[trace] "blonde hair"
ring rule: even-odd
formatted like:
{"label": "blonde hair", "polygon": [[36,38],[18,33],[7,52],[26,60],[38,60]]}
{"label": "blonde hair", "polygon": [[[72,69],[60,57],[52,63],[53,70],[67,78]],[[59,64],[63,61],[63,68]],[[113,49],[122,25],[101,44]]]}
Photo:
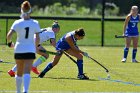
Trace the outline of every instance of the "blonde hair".
{"label": "blonde hair", "polygon": [[29,2],[28,1],[24,1],[21,5],[21,12],[26,13],[30,11],[31,10],[31,6]]}
{"label": "blonde hair", "polygon": [[132,5],[131,10],[133,9],[137,9],[138,11],[138,6],[133,6]]}

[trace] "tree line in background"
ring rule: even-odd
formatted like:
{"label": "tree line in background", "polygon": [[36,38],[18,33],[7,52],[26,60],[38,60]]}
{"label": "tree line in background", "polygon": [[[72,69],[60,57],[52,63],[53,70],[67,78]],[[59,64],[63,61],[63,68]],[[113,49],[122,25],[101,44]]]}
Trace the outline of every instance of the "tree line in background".
{"label": "tree line in background", "polygon": [[[101,15],[102,7],[102,0],[28,0],[31,4],[33,8],[34,14],[36,15],[59,16],[99,16]],[[135,5],[140,6],[140,0],[106,0],[106,10],[105,12],[106,16],[120,16],[128,14],[132,5]],[[11,0],[1,0],[0,5],[0,13],[19,13],[21,3],[25,0],[15,0],[14,2]]]}

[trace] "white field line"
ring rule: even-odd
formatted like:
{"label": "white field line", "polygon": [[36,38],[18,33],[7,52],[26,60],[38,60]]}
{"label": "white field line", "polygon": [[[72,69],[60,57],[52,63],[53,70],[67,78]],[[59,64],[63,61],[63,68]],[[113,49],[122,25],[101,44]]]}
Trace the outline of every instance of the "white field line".
{"label": "white field line", "polygon": [[[46,90],[42,91],[44,90],[40,91],[36,90],[37,91],[29,91],[29,93],[140,93],[140,92],[82,92],[70,91],[72,92],[68,91],[44,91]],[[0,90],[0,93],[15,93],[17,91],[12,91],[4,90]]]}

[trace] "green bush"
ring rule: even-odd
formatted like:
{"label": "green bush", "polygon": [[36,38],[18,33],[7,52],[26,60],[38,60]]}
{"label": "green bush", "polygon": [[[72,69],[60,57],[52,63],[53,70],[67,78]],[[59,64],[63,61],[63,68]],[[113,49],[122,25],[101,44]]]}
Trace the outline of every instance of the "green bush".
{"label": "green bush", "polygon": [[41,7],[40,9],[36,6],[33,7],[34,14],[42,15],[47,16],[45,15],[50,16],[73,16],[71,15],[76,16],[78,16],[76,15],[81,16],[86,16],[84,15],[88,16],[90,13],[90,9],[83,6],[79,7],[75,4],[73,3],[68,6],[64,6],[60,3],[59,2],[55,3],[53,5],[47,6],[43,9]]}
{"label": "green bush", "polygon": [[105,10],[106,14],[105,12],[106,16],[117,16],[119,12],[119,7],[118,7],[113,3],[106,3],[106,9]]}
{"label": "green bush", "polygon": [[[105,16],[117,16],[119,14],[119,10],[120,10],[118,6],[117,6],[113,3],[106,3],[105,8]],[[101,4],[97,4],[96,9],[95,7],[94,14],[97,15],[101,15],[102,13],[102,5]]]}

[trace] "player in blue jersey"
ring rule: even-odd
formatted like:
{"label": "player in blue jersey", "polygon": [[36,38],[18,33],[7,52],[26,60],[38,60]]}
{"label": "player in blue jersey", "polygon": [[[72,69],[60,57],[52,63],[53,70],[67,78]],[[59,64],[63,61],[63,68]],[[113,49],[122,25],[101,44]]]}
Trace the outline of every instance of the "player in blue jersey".
{"label": "player in blue jersey", "polygon": [[139,34],[137,25],[140,19],[140,15],[138,13],[138,7],[136,6],[132,6],[130,13],[128,14],[125,20],[124,26],[124,30],[123,35],[126,36],[126,44],[124,50],[124,58],[123,56],[122,62],[126,62],[127,57],[129,49],[131,42],[132,41],[133,41],[133,45],[132,58],[132,62],[137,63],[138,61],[137,62],[136,57],[138,42],[138,38]]}
{"label": "player in blue jersey", "polygon": [[82,51],[83,50],[80,50],[76,44],[76,41],[79,40],[83,39],[85,35],[84,29],[80,28],[82,29],[78,29],[74,31],[68,33],[61,38],[60,39],[57,43],[56,45],[56,49],[58,52],[62,52],[60,55],[55,55],[53,61],[49,63],[48,64],[45,68],[40,74],[39,77],[42,78],[43,78],[46,73],[47,72],[55,66],[59,61],[61,57],[63,52],[62,51],[64,51],[73,56],[77,58],[78,74],[77,78],[82,79],[89,79],[83,72],[83,55],[87,57],[88,57],[88,54],[87,53]]}

